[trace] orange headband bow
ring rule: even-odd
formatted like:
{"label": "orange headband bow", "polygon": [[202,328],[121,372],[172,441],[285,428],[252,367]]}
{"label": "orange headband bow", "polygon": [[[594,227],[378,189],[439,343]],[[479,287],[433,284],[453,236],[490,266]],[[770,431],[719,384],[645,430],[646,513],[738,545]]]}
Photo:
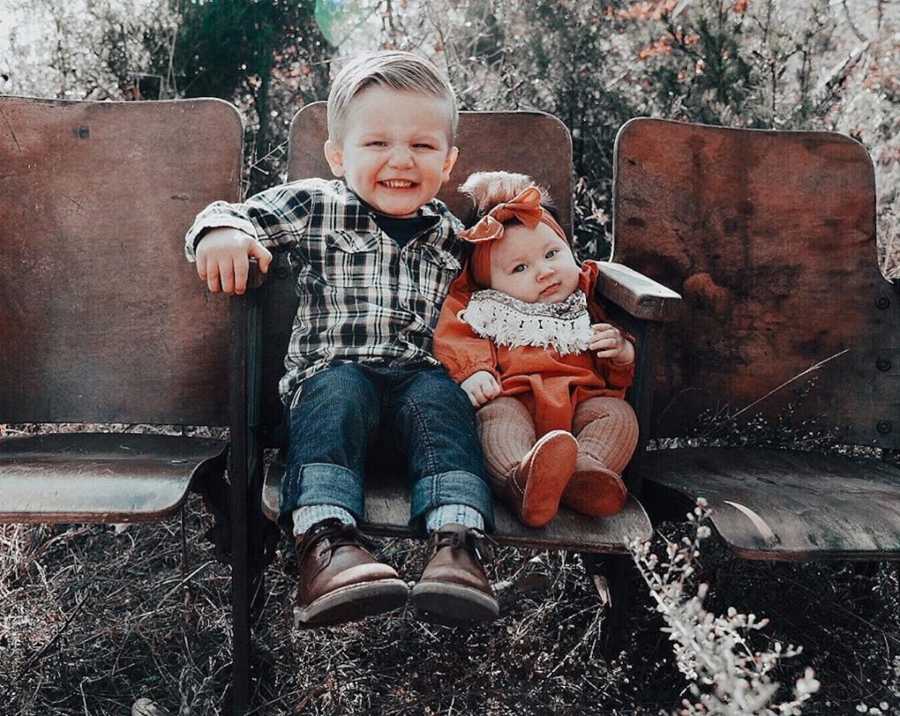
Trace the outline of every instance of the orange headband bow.
{"label": "orange headband bow", "polygon": [[541,205],[541,194],[536,186],[529,186],[510,201],[501,203],[493,208],[472,227],[459,233],[459,237],[475,245],[470,264],[472,275],[477,283],[484,286],[490,286],[491,266],[490,262],[492,242],[503,237],[505,223],[515,219],[531,230],[543,222],[548,226],[561,238],[568,243],[565,233],[553,217]]}

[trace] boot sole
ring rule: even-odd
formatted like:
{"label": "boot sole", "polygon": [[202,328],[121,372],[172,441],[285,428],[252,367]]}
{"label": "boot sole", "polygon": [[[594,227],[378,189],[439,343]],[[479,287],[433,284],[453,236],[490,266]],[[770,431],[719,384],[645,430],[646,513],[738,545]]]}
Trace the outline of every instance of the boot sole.
{"label": "boot sole", "polygon": [[496,619],[499,614],[499,607],[496,599],[474,588],[453,583],[436,582],[419,582],[412,590],[411,599],[419,620],[449,626],[459,626],[479,622],[488,622]]}
{"label": "boot sole", "polygon": [[[561,498],[574,472],[578,447],[576,439],[570,434],[564,431],[551,431],[543,436],[535,443],[533,456],[528,467],[529,477],[525,487],[521,510],[523,522],[532,527],[542,527],[551,521],[558,511]],[[540,479],[534,479],[534,475],[540,475]]]}
{"label": "boot sole", "polygon": [[337,589],[318,598],[305,607],[298,606],[294,608],[295,626],[316,626],[342,624],[395,610],[402,607],[407,603],[409,588],[402,579],[382,579],[376,581],[351,585]]}
{"label": "boot sole", "polygon": [[[565,506],[577,512],[593,517],[608,517],[618,513],[623,509],[627,498],[627,490],[621,478],[613,474],[599,471],[593,472],[576,472],[563,495],[562,502]],[[580,495],[577,499],[573,495]]]}

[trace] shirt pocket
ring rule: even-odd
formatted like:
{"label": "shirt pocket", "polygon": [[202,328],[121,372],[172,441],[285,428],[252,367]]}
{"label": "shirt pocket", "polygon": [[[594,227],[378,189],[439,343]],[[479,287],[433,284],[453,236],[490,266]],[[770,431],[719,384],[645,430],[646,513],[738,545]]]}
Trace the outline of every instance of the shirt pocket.
{"label": "shirt pocket", "polygon": [[381,261],[378,238],[373,234],[344,231],[334,231],[324,237],[324,250],[321,261],[321,276],[331,286],[349,289],[362,289],[371,288],[379,283],[378,274]]}
{"label": "shirt pocket", "polygon": [[458,258],[448,251],[429,245],[424,245],[421,250],[415,274],[417,278],[417,291],[435,310],[439,309],[448,292],[451,283],[462,267]]}

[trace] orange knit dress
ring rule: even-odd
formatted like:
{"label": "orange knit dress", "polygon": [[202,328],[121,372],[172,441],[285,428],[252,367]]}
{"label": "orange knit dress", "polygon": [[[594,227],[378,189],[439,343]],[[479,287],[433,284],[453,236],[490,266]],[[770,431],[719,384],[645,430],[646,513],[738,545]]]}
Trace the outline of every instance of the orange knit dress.
{"label": "orange knit dress", "polygon": [[[592,351],[584,350],[562,354],[553,347],[537,345],[498,345],[491,339],[479,335],[463,318],[472,296],[479,289],[465,269],[453,283],[443,306],[435,332],[434,352],[456,382],[460,383],[477,371],[489,371],[500,383],[503,396],[513,396],[524,404],[533,418],[537,437],[555,429],[570,430],[576,406],[586,399],[599,396],[623,398],[634,377],[634,363],[624,366],[617,366],[607,359],[598,359]],[[608,322],[605,312],[593,295],[598,276],[598,263],[586,260],[581,270],[578,288],[585,296],[590,323]]]}

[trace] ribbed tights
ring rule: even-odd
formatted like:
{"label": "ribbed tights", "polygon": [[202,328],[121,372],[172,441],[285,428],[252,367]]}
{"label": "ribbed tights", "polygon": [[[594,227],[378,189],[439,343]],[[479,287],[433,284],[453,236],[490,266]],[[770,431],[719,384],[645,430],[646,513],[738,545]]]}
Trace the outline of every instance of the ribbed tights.
{"label": "ribbed tights", "polygon": [[486,468],[495,493],[500,494],[504,486],[520,463],[522,459],[535,443],[536,437],[533,421],[527,409],[517,399],[510,397],[498,397],[485,405],[476,414],[478,431],[484,452]]}
{"label": "ribbed tights", "polygon": [[[631,406],[624,400],[608,397],[595,397],[580,403],[576,409],[572,427],[579,444],[579,454],[584,453],[620,475],[636,448],[638,434],[637,419]],[[477,412],[478,431],[484,451],[487,471],[495,491],[499,492],[536,440],[533,420],[524,405],[512,397],[499,397],[489,402]]]}
{"label": "ribbed tights", "polygon": [[579,404],[576,409],[573,421],[573,433],[576,437],[579,445],[579,455],[585,454],[600,462],[602,466],[621,474],[631,458],[637,445],[638,435],[638,425],[636,416],[630,405],[624,400],[608,397],[593,397]]}

